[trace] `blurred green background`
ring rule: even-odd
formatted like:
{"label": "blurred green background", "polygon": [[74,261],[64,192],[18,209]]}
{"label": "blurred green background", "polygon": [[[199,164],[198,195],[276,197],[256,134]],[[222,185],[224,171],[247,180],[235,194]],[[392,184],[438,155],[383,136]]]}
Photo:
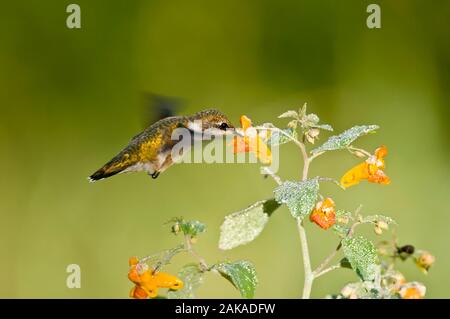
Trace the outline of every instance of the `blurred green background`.
{"label": "blurred green background", "polygon": [[[200,238],[197,249],[211,262],[244,258],[256,264],[260,282],[255,296],[262,298],[297,298],[300,294],[303,280],[300,247],[294,221],[285,207],[277,211],[262,234],[252,244],[224,252],[217,249],[219,229],[225,215],[272,195],[273,180],[262,178],[256,164],[175,165],[154,181],[144,174],[125,174],[94,184],[87,183],[86,177],[112,157],[142,128],[142,93],[150,92],[183,98],[186,103],[179,113],[188,114],[211,106],[222,109],[236,125],[241,114],[246,114],[257,123],[272,121],[281,126],[287,122],[275,118],[282,112],[308,102],[309,108],[339,132],[356,124],[377,124],[382,127],[377,134],[361,138],[357,145],[371,150],[384,143],[389,149],[386,172],[393,179],[389,187],[365,183],[344,192],[331,185],[323,185],[322,193],[333,196],[339,208],[355,209],[361,202],[365,213],[384,213],[397,219],[399,243],[410,243],[433,252],[438,260],[428,276],[421,274],[410,261],[400,266],[408,279],[424,282],[428,288],[428,297],[450,298],[450,257],[448,245],[450,238],[449,180],[450,8],[450,1],[376,1],[382,9],[382,29],[371,30],[366,27],[366,6],[373,1],[318,1],[314,0],[270,1],[179,1],[76,1],[81,7],[82,28],[70,30],[65,26],[67,1],[2,1],[0,12],[0,138],[2,171],[0,181],[0,297],[86,297],[127,298],[131,283],[126,279],[129,255],[144,256],[176,245],[180,239],[170,234],[166,221],[175,216],[201,220],[208,224],[208,232]],[[317,159],[310,174],[337,178],[359,161],[345,152],[335,152]],[[313,264],[317,265],[336,245],[336,236],[307,223]],[[318,298],[337,291],[356,276],[348,270],[340,270],[316,280],[312,296]],[[199,291],[199,298],[239,297],[238,292],[221,278],[210,273]],[[281,147],[281,178],[299,179],[301,164],[298,150],[292,144]],[[67,289],[65,267],[72,263],[80,264],[82,272],[82,289]],[[172,273],[191,259],[183,255],[176,258],[166,269]]]}

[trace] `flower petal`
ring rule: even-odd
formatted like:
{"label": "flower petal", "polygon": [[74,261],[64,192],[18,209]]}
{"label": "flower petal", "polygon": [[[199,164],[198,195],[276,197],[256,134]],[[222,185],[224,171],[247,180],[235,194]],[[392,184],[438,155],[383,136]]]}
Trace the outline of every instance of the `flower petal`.
{"label": "flower petal", "polygon": [[242,129],[243,127],[244,132],[249,128],[252,126],[252,122],[251,121],[247,116],[243,115],[240,118],[240,122]]}
{"label": "flower petal", "polygon": [[375,150],[375,156],[379,159],[384,158],[387,154],[388,152],[386,146],[383,145],[381,146]]}
{"label": "flower petal", "polygon": [[130,292],[130,296],[131,298],[140,299],[145,299],[149,297],[149,296],[146,291],[142,288],[138,286],[134,286],[131,290]]}
{"label": "flower petal", "polygon": [[364,179],[368,178],[369,163],[364,162],[360,164],[359,164],[348,171],[344,174],[340,181],[340,184],[345,188],[358,184],[362,179]]}

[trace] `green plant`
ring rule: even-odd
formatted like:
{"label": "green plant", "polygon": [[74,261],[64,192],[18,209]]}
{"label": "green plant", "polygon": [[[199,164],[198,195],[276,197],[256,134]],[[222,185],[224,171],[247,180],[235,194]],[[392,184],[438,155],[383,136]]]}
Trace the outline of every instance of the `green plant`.
{"label": "green plant", "polygon": [[[243,210],[226,216],[221,228],[219,244],[219,249],[228,250],[249,243],[261,233],[274,211],[282,205],[286,205],[295,221],[297,226],[303,257],[304,281],[302,298],[309,298],[315,279],[339,268],[350,268],[358,275],[359,281],[345,286],[340,293],[329,296],[335,298],[422,298],[425,293],[425,286],[416,282],[406,282],[402,274],[395,269],[396,260],[414,260],[421,270],[427,271],[434,261],[434,256],[424,251],[417,251],[410,245],[398,246],[395,237],[390,243],[382,242],[376,246],[372,241],[355,233],[361,225],[371,225],[377,235],[397,224],[392,218],[382,215],[371,215],[365,216],[361,215],[362,205],[352,212],[345,210],[336,210],[334,200],[329,197],[324,198],[320,191],[320,183],[331,182],[344,189],[365,181],[385,185],[390,183],[389,177],[384,173],[385,165],[384,158],[387,154],[387,147],[381,146],[373,154],[363,149],[355,147],[353,143],[361,136],[375,132],[379,127],[375,125],[355,126],[340,134],[332,136],[320,146],[308,151],[307,144],[314,144],[322,130],[333,131],[329,124],[321,124],[318,116],[312,113],[308,114],[305,105],[300,110],[284,112],[279,118],[289,119],[286,129],[280,129],[269,123],[253,127],[250,120],[245,116],[241,117],[242,132],[240,137],[234,137],[234,152],[252,152],[265,163],[271,163],[271,154],[268,146],[273,148],[286,143],[293,143],[299,148],[303,161],[300,179],[284,181],[267,166],[261,166],[262,173],[273,178],[277,185],[274,191],[274,197],[256,202]],[[196,263],[187,265],[181,269],[179,276],[184,283],[182,290],[170,291],[167,296],[171,298],[194,298],[194,290],[200,285],[205,272],[216,272],[231,282],[240,292],[245,299],[253,297],[257,282],[255,268],[249,261],[223,262],[210,266],[193,248],[197,236],[205,230],[205,225],[197,221],[186,221],[182,219],[175,219],[172,228],[173,233],[184,235],[184,243],[173,250],[167,251],[153,260],[153,273],[155,273],[177,253],[188,252],[196,259]],[[331,178],[319,176],[311,177],[309,171],[310,166],[316,158],[329,152],[338,150],[345,150],[365,160],[344,174],[340,181]],[[304,224],[309,220],[324,230],[331,229],[337,236],[337,246],[318,266],[313,268],[310,261],[309,246]],[[331,263],[340,251],[344,256],[336,263]],[[150,260],[145,257],[139,262],[144,263]]]}

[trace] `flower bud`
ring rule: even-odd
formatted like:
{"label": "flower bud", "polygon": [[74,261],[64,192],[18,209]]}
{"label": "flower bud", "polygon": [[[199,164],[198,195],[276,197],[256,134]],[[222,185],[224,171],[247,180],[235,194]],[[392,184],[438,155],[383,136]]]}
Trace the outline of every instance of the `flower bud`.
{"label": "flower bud", "polygon": [[179,224],[178,222],[176,223],[172,226],[172,234],[173,232],[176,236],[180,231],[181,229]]}
{"label": "flower bud", "polygon": [[358,299],[357,291],[358,289],[356,285],[351,283],[352,284],[348,284],[342,288],[341,292],[340,292],[343,297],[349,299]]}
{"label": "flower bud", "polygon": [[388,223],[387,223],[384,221],[380,221],[382,220],[378,221],[377,222],[377,226],[384,230],[387,230],[389,227]]}
{"label": "flower bud", "polygon": [[423,273],[427,274],[429,269],[433,264],[435,261],[435,257],[428,252],[427,251],[423,251],[415,260],[416,264]]}
{"label": "flower bud", "polygon": [[376,224],[374,227],[374,231],[377,235],[381,235],[383,231],[383,230],[380,226]]}
{"label": "flower bud", "polygon": [[317,128],[310,128],[305,134],[305,136],[306,140],[312,144],[314,144],[315,140],[316,139],[317,139],[320,133],[320,130]]}

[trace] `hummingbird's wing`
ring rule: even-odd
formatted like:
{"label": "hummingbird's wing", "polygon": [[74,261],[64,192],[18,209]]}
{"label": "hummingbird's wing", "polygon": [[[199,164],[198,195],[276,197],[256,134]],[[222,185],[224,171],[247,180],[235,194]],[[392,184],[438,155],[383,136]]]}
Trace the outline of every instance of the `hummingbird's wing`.
{"label": "hummingbird's wing", "polygon": [[152,93],[146,92],[144,95],[144,100],[143,104],[144,108],[143,115],[144,113],[143,120],[144,126],[148,126],[150,124],[162,119],[174,116],[180,108],[180,106],[184,104],[183,100],[179,98]]}

